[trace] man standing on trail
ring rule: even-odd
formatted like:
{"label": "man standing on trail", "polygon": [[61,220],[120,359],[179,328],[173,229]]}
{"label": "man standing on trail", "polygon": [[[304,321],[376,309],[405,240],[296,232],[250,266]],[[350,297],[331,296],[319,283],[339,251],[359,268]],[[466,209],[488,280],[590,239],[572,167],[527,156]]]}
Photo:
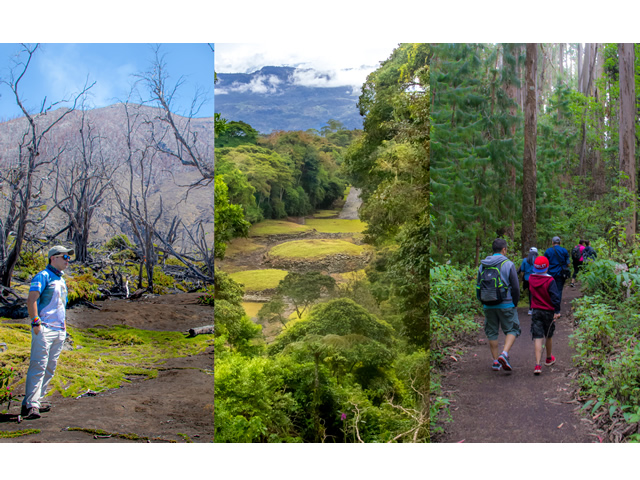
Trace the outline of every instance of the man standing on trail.
{"label": "man standing on trail", "polygon": [[[512,371],[508,353],[521,331],[516,307],[520,296],[519,284],[515,266],[506,256],[507,250],[507,242],[501,238],[497,238],[492,245],[493,254],[482,260],[479,269],[477,281],[477,298],[483,303],[485,319],[484,329],[488,339],[493,361],[492,369],[497,371],[503,368],[508,371]],[[505,337],[504,350],[499,354],[498,334],[501,327]]]}
{"label": "man standing on trail", "polygon": [[546,355],[545,366],[552,366],[556,360],[552,353],[552,339],[555,329],[555,321],[560,315],[560,295],[555,280],[547,272],[549,265],[548,259],[543,256],[535,259],[533,272],[530,276],[529,285],[532,301],[533,311],[531,327],[531,332],[534,345],[536,364],[534,370],[534,375],[541,375],[541,360],[543,337],[545,340]]}
{"label": "man standing on trail", "polygon": [[74,250],[59,246],[55,246],[48,251],[49,263],[46,268],[37,274],[32,280],[27,301],[27,306],[32,328],[30,362],[26,379],[25,396],[23,401],[21,414],[27,419],[36,419],[41,417],[40,413],[50,411],[50,406],[40,404],[49,383],[54,375],[58,359],[66,338],[66,321],[67,287],[62,273],[68,266]]}
{"label": "man standing on trail", "polygon": [[[570,261],[570,256],[568,252],[564,247],[560,246],[561,241],[560,237],[556,236],[552,238],[552,246],[546,250],[544,255],[549,261],[548,273],[552,276],[556,283],[561,301],[563,288],[566,280],[570,275],[569,265]],[[558,315],[560,314],[560,310],[557,311]],[[568,271],[569,275],[566,274]]]}

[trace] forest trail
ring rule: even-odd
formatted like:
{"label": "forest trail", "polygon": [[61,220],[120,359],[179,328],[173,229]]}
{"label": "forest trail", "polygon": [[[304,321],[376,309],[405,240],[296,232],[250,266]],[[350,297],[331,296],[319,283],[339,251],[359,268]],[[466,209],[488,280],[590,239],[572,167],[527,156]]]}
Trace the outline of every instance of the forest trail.
{"label": "forest trail", "polygon": [[352,187],[350,190],[345,203],[342,210],[338,216],[339,219],[359,219],[359,213],[358,211],[362,203],[362,199],[360,197],[360,189]]}
{"label": "forest trail", "polygon": [[[571,301],[581,295],[578,286],[571,288],[567,283],[563,292],[561,318],[556,321],[556,331],[554,335],[553,354],[557,359],[556,363],[549,367],[542,365],[542,375],[534,376],[534,347],[530,332],[531,318],[527,313],[527,308],[518,308],[522,333],[517,339],[510,353],[511,372],[491,370],[491,357],[486,337],[483,330],[478,332],[476,345],[465,350],[462,355],[456,355],[457,362],[450,358],[445,360],[452,368],[443,374],[442,391],[449,398],[452,421],[443,425],[445,433],[438,441],[449,443],[596,443],[605,435],[597,432],[592,423],[579,412],[580,405],[575,398],[575,383],[573,379],[576,373],[571,358],[574,353],[569,344],[569,337],[573,332],[573,318],[571,312]],[[505,336],[500,332],[499,342],[502,349]]]}

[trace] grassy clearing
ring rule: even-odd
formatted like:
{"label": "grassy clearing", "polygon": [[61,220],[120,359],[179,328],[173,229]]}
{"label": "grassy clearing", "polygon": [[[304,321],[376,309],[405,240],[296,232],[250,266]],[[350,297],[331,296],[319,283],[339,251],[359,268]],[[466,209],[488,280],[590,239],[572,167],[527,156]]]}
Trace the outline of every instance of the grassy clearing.
{"label": "grassy clearing", "polygon": [[248,238],[234,238],[228,245],[225,254],[228,258],[240,254],[247,254],[263,248],[263,246],[259,244],[254,242]]}
{"label": "grassy clearing", "polygon": [[281,280],[289,273],[285,270],[273,269],[264,269],[260,270],[248,270],[232,273],[229,275],[233,280],[244,285],[246,291],[253,291],[253,292],[276,288]]}
{"label": "grassy clearing", "polygon": [[288,242],[275,246],[270,250],[269,254],[276,257],[285,258],[310,259],[315,259],[337,254],[343,254],[355,256],[360,255],[365,251],[365,247],[353,244],[344,240],[330,239],[310,239],[308,240],[300,240]]}
{"label": "grassy clearing", "polygon": [[260,302],[243,302],[242,305],[247,315],[251,318],[257,318],[257,315],[260,310],[265,304],[266,303]]}
{"label": "grassy clearing", "polygon": [[[77,349],[62,352],[51,386],[65,397],[76,396],[88,390],[99,390],[110,388],[116,388],[129,381],[126,377],[132,375],[139,375],[154,379],[158,373],[157,367],[166,359],[180,357],[202,353],[208,346],[213,344],[213,338],[206,335],[187,338],[181,332],[159,332],[135,329],[125,326],[117,326],[109,328],[81,330],[69,327],[69,332]],[[0,337],[9,347],[7,351],[0,353],[0,364],[14,367],[23,382],[26,377],[29,361],[31,336],[29,325],[3,324],[0,328]]]}
{"label": "grassy clearing", "polygon": [[356,219],[340,219],[334,218],[330,219],[312,218],[306,221],[306,226],[313,228],[322,233],[360,233],[366,228],[366,224],[360,220]]}
{"label": "grassy clearing", "polygon": [[256,237],[270,235],[277,235],[296,234],[311,230],[311,227],[290,222],[278,220],[267,220],[253,225],[249,231],[249,237]]}
{"label": "grassy clearing", "polygon": [[339,215],[340,211],[340,209],[335,209],[333,210],[319,210],[313,214],[313,218],[320,218],[333,217]]}
{"label": "grassy clearing", "polygon": [[364,269],[359,270],[355,271],[340,273],[332,274],[332,277],[339,283],[353,282],[366,279],[366,274]]}

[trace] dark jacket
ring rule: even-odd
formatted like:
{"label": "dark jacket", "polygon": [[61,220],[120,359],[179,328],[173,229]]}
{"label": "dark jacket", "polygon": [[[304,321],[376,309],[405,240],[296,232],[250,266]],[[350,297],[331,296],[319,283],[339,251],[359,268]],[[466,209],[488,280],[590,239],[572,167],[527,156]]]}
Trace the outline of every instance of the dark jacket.
{"label": "dark jacket", "polygon": [[568,266],[569,262],[570,256],[568,252],[565,248],[558,245],[548,248],[545,252],[545,256],[549,261],[548,274],[554,277],[560,276],[563,266]]}

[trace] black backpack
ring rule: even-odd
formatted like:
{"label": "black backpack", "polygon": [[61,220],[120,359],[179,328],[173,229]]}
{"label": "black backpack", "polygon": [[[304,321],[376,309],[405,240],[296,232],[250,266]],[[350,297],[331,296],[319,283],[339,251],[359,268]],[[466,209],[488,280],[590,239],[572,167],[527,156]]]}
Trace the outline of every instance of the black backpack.
{"label": "black backpack", "polygon": [[577,246],[574,246],[571,252],[571,256],[574,261],[577,262],[579,261],[582,256],[582,254],[580,250],[580,246],[579,245],[575,245]]}
{"label": "black backpack", "polygon": [[506,260],[498,265],[489,267],[484,264],[482,268],[479,281],[476,287],[477,289],[479,298],[482,304],[491,306],[501,304],[507,296],[507,288],[502,279],[500,272],[501,266],[508,260]]}
{"label": "black backpack", "polygon": [[585,262],[588,260],[592,260],[596,258],[596,254],[594,249],[590,246],[587,246],[583,252],[583,258]]}

